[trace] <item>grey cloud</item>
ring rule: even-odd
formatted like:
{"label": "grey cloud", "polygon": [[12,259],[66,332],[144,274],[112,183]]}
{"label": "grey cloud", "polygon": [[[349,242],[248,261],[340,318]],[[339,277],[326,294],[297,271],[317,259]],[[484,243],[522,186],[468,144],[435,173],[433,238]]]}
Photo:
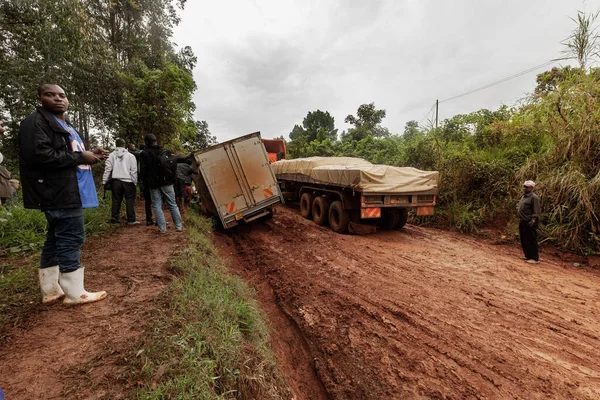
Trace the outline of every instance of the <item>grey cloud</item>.
{"label": "grey cloud", "polygon": [[[226,25],[246,3],[231,0],[224,9],[208,2],[188,2],[175,38],[181,46],[190,44],[200,59],[194,75],[199,88],[195,96],[197,119],[205,119],[221,141],[255,130],[261,130],[266,137],[285,135],[310,111],[319,109],[331,112],[340,130],[345,129],[344,116],[354,112],[360,104],[374,101],[377,106],[388,110],[384,124],[393,132],[402,132],[405,123],[412,119],[420,120],[436,100],[451,97],[523,70],[560,55],[560,41],[568,35],[573,26],[569,18],[582,8],[583,1],[539,0],[451,1],[418,0],[408,1],[334,1],[272,2],[257,0],[245,11],[251,15],[238,15],[235,21]],[[504,103],[512,103],[535,86],[535,72],[501,85],[446,103],[440,109],[441,118],[485,108],[495,108]],[[587,10],[596,10],[600,5],[600,0],[587,1]]]}

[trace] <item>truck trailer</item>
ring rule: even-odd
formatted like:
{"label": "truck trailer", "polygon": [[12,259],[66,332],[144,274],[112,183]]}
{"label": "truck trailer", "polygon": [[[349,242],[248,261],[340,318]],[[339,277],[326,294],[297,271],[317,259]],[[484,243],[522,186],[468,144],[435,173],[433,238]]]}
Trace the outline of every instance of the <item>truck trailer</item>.
{"label": "truck trailer", "polygon": [[263,217],[269,217],[273,215],[274,205],[283,202],[283,198],[270,165],[269,159],[259,132],[255,132],[205,149],[193,152],[193,159],[192,168],[198,173],[192,176],[200,198],[202,211],[217,218],[225,229],[238,225],[241,221],[248,222]]}
{"label": "truck trailer", "polygon": [[409,209],[415,209],[418,216],[433,215],[438,191],[438,181],[439,173],[435,171],[423,171],[413,168],[375,165],[363,159],[346,157],[312,157],[279,161],[271,165],[286,199],[300,200],[300,214],[320,225],[329,225],[330,229],[337,233],[347,233],[352,226],[369,225],[387,229],[402,228],[406,223]]}

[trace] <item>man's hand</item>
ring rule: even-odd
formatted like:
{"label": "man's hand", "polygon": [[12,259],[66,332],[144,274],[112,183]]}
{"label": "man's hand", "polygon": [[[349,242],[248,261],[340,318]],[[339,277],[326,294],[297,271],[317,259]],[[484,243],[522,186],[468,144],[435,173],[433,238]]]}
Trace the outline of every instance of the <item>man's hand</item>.
{"label": "man's hand", "polygon": [[89,151],[85,151],[81,153],[84,159],[85,164],[91,165],[101,160],[100,159],[100,158],[96,156],[93,152]]}
{"label": "man's hand", "polygon": [[109,152],[108,151],[100,148],[95,148],[90,151],[95,155],[95,156],[101,160],[103,160],[107,158],[109,154]]}
{"label": "man's hand", "polygon": [[536,221],[535,219],[531,219],[529,222],[529,226],[532,227],[534,226]]}

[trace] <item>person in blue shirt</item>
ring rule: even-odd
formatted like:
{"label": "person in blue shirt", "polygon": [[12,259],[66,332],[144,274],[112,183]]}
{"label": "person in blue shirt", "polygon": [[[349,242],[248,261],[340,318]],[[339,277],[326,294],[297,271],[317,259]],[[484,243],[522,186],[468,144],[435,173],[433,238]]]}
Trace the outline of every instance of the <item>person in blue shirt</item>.
{"label": "person in blue shirt", "polygon": [[85,239],[84,220],[84,208],[98,207],[98,200],[92,174],[91,165],[106,157],[107,152],[101,149],[86,151],[84,143],[76,130],[64,117],[69,105],[66,94],[60,86],[53,84],[42,84],[38,90],[41,107],[21,122],[18,139],[23,200],[25,208],[39,209],[44,212],[48,224],[45,243],[42,250],[39,273],[39,277],[43,303],[48,303],[64,297],[64,304],[82,304],[101,300],[107,297],[106,291],[88,292],[84,289],[84,270],[80,262],[80,252]]}

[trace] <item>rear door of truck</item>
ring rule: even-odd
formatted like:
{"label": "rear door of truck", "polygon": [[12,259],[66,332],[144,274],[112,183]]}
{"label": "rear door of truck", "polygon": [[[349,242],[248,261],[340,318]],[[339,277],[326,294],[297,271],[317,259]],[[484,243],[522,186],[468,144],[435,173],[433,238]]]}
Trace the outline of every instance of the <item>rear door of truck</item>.
{"label": "rear door of truck", "polygon": [[195,154],[196,161],[207,186],[222,223],[227,228],[236,225],[242,219],[248,221],[263,214],[265,208],[282,201],[281,194],[274,175],[270,167],[266,152],[259,133],[257,132],[212,147],[206,150]]}

